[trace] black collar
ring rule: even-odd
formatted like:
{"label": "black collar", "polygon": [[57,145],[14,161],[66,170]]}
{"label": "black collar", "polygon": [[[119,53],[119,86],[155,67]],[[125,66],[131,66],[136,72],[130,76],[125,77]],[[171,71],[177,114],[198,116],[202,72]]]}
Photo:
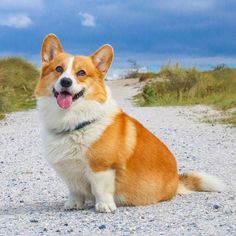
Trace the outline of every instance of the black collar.
{"label": "black collar", "polygon": [[94,120],[90,120],[92,121],[85,121],[78,124],[76,126],[74,129],[74,130],[71,131],[79,130],[89,125],[94,122],[96,121]]}
{"label": "black collar", "polygon": [[59,134],[72,132],[78,130],[80,130],[96,121],[95,119],[90,121],[85,121],[77,124],[74,129],[70,130],[72,129],[66,129],[59,132],[57,132],[54,130],[53,129],[54,133]]}

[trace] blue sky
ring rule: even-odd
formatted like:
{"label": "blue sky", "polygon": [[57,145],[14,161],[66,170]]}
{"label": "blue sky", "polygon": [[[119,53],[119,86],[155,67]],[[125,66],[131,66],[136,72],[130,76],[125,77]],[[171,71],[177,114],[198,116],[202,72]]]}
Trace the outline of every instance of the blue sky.
{"label": "blue sky", "polygon": [[140,66],[157,65],[157,67],[167,63],[179,61],[186,66],[197,66],[203,68],[211,67],[220,63],[225,63],[232,66],[236,66],[236,0],[150,0],[146,1],[132,0],[88,0],[84,1],[76,0],[0,0],[0,56],[17,55],[25,57],[40,65],[40,50],[42,41],[45,35],[52,32],[58,35],[66,51],[75,54],[89,54],[105,43],[111,44],[115,50],[115,57],[113,69],[127,67],[127,60],[132,59],[137,61]]}

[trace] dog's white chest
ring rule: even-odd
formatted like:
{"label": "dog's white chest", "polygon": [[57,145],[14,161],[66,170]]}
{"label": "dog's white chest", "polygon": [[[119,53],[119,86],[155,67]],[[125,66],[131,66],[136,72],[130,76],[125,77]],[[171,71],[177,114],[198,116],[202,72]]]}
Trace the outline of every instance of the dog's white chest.
{"label": "dog's white chest", "polygon": [[89,195],[91,194],[91,190],[89,182],[87,175],[88,165],[82,161],[80,160],[75,159],[71,159],[69,160],[63,161],[60,163],[54,164],[54,168],[56,171],[69,186],[69,189],[74,192],[79,192],[83,194],[84,195]]}
{"label": "dog's white chest", "polygon": [[89,165],[85,155],[87,150],[91,144],[95,140],[87,133],[78,131],[70,134],[60,135],[50,135],[49,133],[45,140],[46,158],[56,171],[66,183],[70,186],[71,190],[78,191],[82,192],[82,193],[87,195],[90,191],[89,180],[88,182],[87,174],[89,169]]}

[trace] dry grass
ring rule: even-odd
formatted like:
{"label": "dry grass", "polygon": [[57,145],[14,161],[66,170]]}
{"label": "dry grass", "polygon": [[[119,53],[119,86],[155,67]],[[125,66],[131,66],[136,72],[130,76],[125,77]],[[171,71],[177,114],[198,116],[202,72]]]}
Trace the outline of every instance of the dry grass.
{"label": "dry grass", "polygon": [[[181,105],[204,104],[213,106],[217,109],[227,111],[228,109],[236,107],[236,69],[232,69],[223,67],[217,67],[213,70],[207,71],[200,71],[195,68],[187,69],[182,68],[178,64],[175,66],[166,66],[162,68],[158,76],[164,79],[164,81],[154,81],[145,85],[141,93],[135,97],[136,102],[142,106],[173,105]],[[236,126],[235,115],[233,112],[231,116],[221,122],[227,122]]]}
{"label": "dry grass", "polygon": [[4,114],[8,112],[24,110],[29,109],[35,107],[35,100],[33,96],[33,93],[38,76],[39,78],[39,73],[36,67],[22,58],[17,58],[13,57],[11,58],[4,58],[0,59],[0,119],[4,118]]}

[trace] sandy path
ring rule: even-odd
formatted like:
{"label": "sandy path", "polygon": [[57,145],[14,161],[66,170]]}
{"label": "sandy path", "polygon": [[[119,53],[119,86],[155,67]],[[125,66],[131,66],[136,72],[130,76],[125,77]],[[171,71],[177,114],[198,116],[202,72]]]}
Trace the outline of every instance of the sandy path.
{"label": "sandy path", "polygon": [[169,108],[155,107],[138,108],[133,106],[128,98],[135,94],[139,85],[134,79],[133,80],[119,81],[108,82],[112,89],[114,96],[128,113],[135,117],[162,139],[170,148],[177,158],[180,171],[191,170],[200,170],[217,175],[227,183],[228,189],[223,193],[195,193],[185,196],[178,196],[170,201],[144,207],[133,207],[119,208],[115,214],[97,214],[94,210],[63,212],[63,204],[67,195],[66,187],[50,168],[43,158],[36,111],[11,113],[5,121],[0,121],[0,235],[92,235],[96,234],[115,235],[236,235],[236,199],[235,194],[236,172],[236,129],[221,125],[211,125],[198,122],[198,117],[209,109],[202,106]]}

